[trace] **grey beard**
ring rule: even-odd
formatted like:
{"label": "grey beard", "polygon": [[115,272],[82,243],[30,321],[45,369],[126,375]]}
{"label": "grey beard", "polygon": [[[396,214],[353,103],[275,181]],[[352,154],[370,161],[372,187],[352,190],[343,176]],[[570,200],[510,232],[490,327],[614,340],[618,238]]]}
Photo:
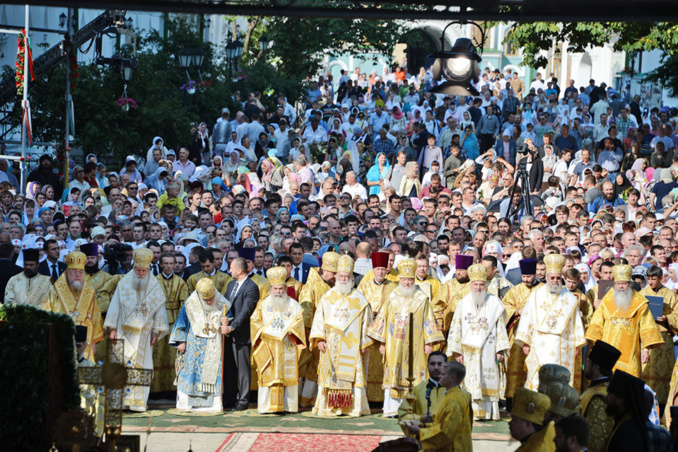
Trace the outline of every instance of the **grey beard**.
{"label": "grey beard", "polygon": [[487,295],[487,291],[485,290],[478,294],[477,294],[473,292],[470,292],[471,299],[475,305],[477,309],[480,309],[485,302],[486,300]]}
{"label": "grey beard", "polygon": [[286,301],[287,295],[285,294],[278,295],[273,293],[269,296],[271,296],[270,305],[273,309],[275,311],[281,311],[285,309],[286,305]]}
{"label": "grey beard", "polygon": [[353,282],[354,281],[351,280],[347,281],[336,281],[335,286],[340,294],[342,295],[346,295],[350,294],[353,288]]}
{"label": "grey beard", "polygon": [[81,281],[72,281],[68,278],[68,283],[71,290],[73,292],[80,293],[83,287],[83,282]]}
{"label": "grey beard", "polygon": [[633,296],[633,292],[631,288],[624,291],[618,290],[615,288],[613,288],[614,292],[614,300],[616,308],[622,311],[626,311],[630,306]]}
{"label": "grey beard", "polygon": [[399,287],[399,290],[401,295],[406,298],[412,298],[417,288],[416,284],[414,284],[408,288],[404,288],[401,284]]}
{"label": "grey beard", "polygon": [[150,273],[143,278],[139,278],[135,275],[132,281],[132,286],[136,292],[144,293],[145,292],[148,286],[150,279],[149,277]]}
{"label": "grey beard", "polygon": [[551,295],[556,295],[560,293],[562,286],[562,284],[558,282],[556,283],[549,283],[551,282],[547,283],[547,288]]}

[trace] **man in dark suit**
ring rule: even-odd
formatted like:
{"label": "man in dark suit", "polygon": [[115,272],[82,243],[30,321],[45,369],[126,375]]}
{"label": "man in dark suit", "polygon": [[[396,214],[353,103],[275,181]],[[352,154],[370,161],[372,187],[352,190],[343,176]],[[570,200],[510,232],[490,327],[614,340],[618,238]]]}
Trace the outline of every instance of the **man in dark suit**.
{"label": "man in dark suit", "polygon": [[60,255],[59,245],[56,240],[50,239],[45,242],[43,247],[47,256],[48,257],[38,265],[38,273],[42,275],[49,276],[52,280],[52,285],[56,281],[67,268],[66,264],[58,260]]}
{"label": "man in dark suit", "polygon": [[203,270],[200,264],[199,257],[200,254],[205,248],[201,246],[196,246],[191,249],[189,256],[189,260],[194,259],[192,264],[188,265],[184,270],[184,274],[180,276],[186,281],[194,274]]}
{"label": "man in dark suit", "polygon": [[[227,286],[226,296],[232,304],[228,317],[233,319],[227,328],[228,341],[231,345],[232,352],[235,363],[235,369],[224,366],[231,373],[230,382],[234,380],[233,373],[237,371],[237,395],[233,396],[224,395],[224,400],[235,399],[235,406],[233,411],[243,411],[248,408],[251,376],[250,351],[251,353],[250,319],[259,299],[259,288],[248,276],[248,268],[247,261],[240,257],[233,260],[230,267],[231,275],[234,279]],[[228,388],[235,393],[235,386],[224,384],[224,388]]]}
{"label": "man in dark suit", "polygon": [[22,268],[14,264],[11,259],[14,252],[14,246],[8,242],[0,243],[0,303],[4,303],[5,289],[10,278],[22,272]]}
{"label": "man in dark suit", "polygon": [[311,266],[308,264],[303,262],[304,254],[304,249],[302,245],[298,243],[292,243],[289,248],[289,254],[292,260],[293,266],[291,273],[291,276],[306,285],[306,283]]}

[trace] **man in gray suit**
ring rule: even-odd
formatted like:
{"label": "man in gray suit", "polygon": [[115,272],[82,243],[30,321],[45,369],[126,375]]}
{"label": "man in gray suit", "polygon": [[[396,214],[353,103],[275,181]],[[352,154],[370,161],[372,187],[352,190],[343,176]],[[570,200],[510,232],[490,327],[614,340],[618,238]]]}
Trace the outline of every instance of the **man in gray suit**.
{"label": "man in gray suit", "polygon": [[[240,257],[232,261],[230,267],[231,276],[235,279],[227,285],[226,296],[232,304],[228,317],[233,319],[227,329],[228,341],[231,345],[235,368],[225,366],[224,375],[228,372],[232,376],[227,380],[233,384],[236,379],[234,374],[237,370],[237,396],[234,384],[227,385],[225,379],[224,390],[224,401],[236,399],[233,411],[243,411],[248,408],[251,376],[250,354],[251,350],[250,325],[250,318],[257,304],[259,297],[259,288],[248,276],[248,267],[245,259]],[[226,392],[231,392],[231,397],[227,396]]]}

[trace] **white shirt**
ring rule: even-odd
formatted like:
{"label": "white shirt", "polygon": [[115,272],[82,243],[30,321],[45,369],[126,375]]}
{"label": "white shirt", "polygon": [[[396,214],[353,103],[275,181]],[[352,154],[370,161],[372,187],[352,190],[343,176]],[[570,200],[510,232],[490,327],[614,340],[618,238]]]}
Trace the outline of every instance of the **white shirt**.
{"label": "white shirt", "polygon": [[367,192],[364,186],[358,183],[356,183],[353,187],[348,184],[345,185],[342,193],[348,193],[353,198],[358,195],[362,200],[367,200]]}

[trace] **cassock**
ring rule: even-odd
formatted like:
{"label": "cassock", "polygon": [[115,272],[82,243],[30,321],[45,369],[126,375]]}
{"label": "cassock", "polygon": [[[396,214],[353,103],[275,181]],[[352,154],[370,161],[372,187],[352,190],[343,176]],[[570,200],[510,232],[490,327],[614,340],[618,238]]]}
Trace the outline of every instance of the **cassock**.
{"label": "cassock", "polygon": [[499,298],[487,293],[484,303],[478,308],[469,294],[460,301],[456,308],[448,338],[447,354],[450,358],[454,353],[462,355],[466,369],[466,376],[462,383],[462,387],[471,394],[473,402],[473,413],[475,419],[499,420],[499,398],[504,394],[505,384],[505,377],[501,371],[495,354],[502,352],[508,352],[510,346],[506,329],[506,312],[504,306]]}
{"label": "cassock", "polygon": [[[319,272],[319,268],[313,267],[309,272],[307,282],[302,289],[298,301],[302,308],[305,328],[308,337],[312,326],[314,318],[314,314],[322,296],[330,290],[330,286],[324,281]],[[300,377],[305,378],[300,401],[300,406],[315,406],[318,387],[318,375],[319,351],[315,348],[302,351],[299,364],[300,370]]]}
{"label": "cassock", "polygon": [[[374,321],[386,303],[390,294],[399,285],[387,279],[378,284],[373,278],[369,279],[363,278],[358,287],[358,291],[364,295],[370,304]],[[384,399],[383,381],[384,373],[382,356],[379,351],[379,344],[374,342],[370,348],[368,373],[367,380],[367,393],[369,402],[382,402]]]}
{"label": "cassock", "polygon": [[87,335],[87,346],[83,355],[85,359],[94,360],[94,355],[92,349],[92,344],[96,344],[102,340],[104,336],[103,322],[99,306],[95,298],[95,292],[86,280],[84,281],[83,286],[78,299],[76,300],[68,284],[67,277],[67,272],[63,272],[49,291],[45,302],[42,304],[41,309],[54,312],[62,313],[71,316],[76,325],[86,326],[88,328]]}
{"label": "cassock", "polygon": [[664,342],[661,345],[650,350],[650,359],[648,363],[642,365],[642,370],[641,377],[655,392],[659,404],[666,404],[668,397],[673,367],[676,361],[674,351],[673,335],[678,334],[678,297],[675,292],[663,286],[655,292],[648,284],[639,294],[646,296],[654,296],[663,298],[663,310],[662,315],[667,317],[667,325],[657,324],[661,336]]}
{"label": "cassock", "polygon": [[460,283],[454,278],[443,284],[435,297],[431,301],[432,306],[436,320],[442,329],[443,337],[447,336],[455,309],[460,300],[470,293],[470,287],[469,283]]}
{"label": "cassock", "polygon": [[372,317],[371,306],[365,297],[355,289],[347,295],[343,295],[335,288],[331,288],[321,299],[316,309],[310,334],[311,348],[317,348],[318,341],[326,341],[326,351],[320,354],[318,370],[318,396],[312,412],[320,416],[335,416],[339,415],[360,416],[370,414],[366,388],[366,372],[370,357],[363,353],[373,344],[367,333]]}
{"label": "cassock", "polygon": [[440,290],[442,286],[441,282],[437,279],[427,275],[425,279],[421,279],[417,276],[415,276],[415,284],[427,294],[430,300],[433,300]]}
{"label": "cassock", "polygon": [[525,361],[526,357],[519,345],[515,343],[515,338],[516,332],[520,323],[521,313],[527,301],[529,295],[531,291],[541,286],[541,283],[531,288],[524,283],[520,283],[509,290],[502,300],[506,310],[507,322],[507,331],[511,348],[508,358],[507,365],[507,378],[505,394],[505,398],[513,398],[515,390],[524,386],[527,377],[527,373],[525,369]]}
{"label": "cassock", "polygon": [[589,388],[583,392],[580,398],[580,402],[581,414],[586,418],[589,423],[591,433],[588,445],[588,450],[592,452],[603,452],[606,440],[612,430],[614,423],[614,418],[607,414],[606,409],[607,388],[609,383],[610,378],[605,377],[591,382]]}
{"label": "cassock", "polygon": [[108,312],[109,305],[117,284],[119,282],[123,275],[111,275],[101,269],[100,271],[92,275],[86,274],[85,278],[89,283],[96,293],[96,298],[103,316]]}
{"label": "cassock", "polygon": [[[133,282],[136,277],[136,272],[130,272],[121,279],[111,300],[104,327],[117,330],[118,340],[124,340],[124,353],[127,366],[146,369],[153,369],[153,355],[150,343],[151,339],[151,333],[156,333],[158,340],[170,333],[165,304],[165,295],[162,288],[156,278],[149,272],[147,289],[143,294],[134,289]],[[145,411],[149,393],[151,387],[135,386],[125,393],[123,401],[123,408],[135,411]]]}
{"label": "cassock", "polygon": [[221,271],[217,270],[211,275],[207,275],[202,270],[190,276],[187,281],[188,292],[191,293],[195,290],[197,283],[200,279],[207,278],[213,282],[215,287],[218,292],[225,296],[228,284],[232,280],[231,276]]}
{"label": "cassock", "polygon": [[617,310],[614,300],[614,290],[610,289],[603,298],[600,305],[595,311],[586,334],[586,339],[594,342],[601,339],[619,350],[622,354],[616,364],[614,370],[619,369],[639,378],[641,374],[641,363],[640,357],[642,349],[650,349],[666,343],[662,337],[649,309],[647,298],[635,291],[629,308],[626,312]]}
{"label": "cassock", "polygon": [[44,275],[38,274],[31,278],[29,278],[22,272],[10,278],[7,284],[5,291],[4,300],[5,304],[26,304],[38,308],[44,303],[52,286],[50,277]]}
{"label": "cassock", "polygon": [[440,404],[436,412],[434,422],[426,425],[419,431],[419,437],[423,451],[472,451],[472,424],[473,420],[470,394],[459,387],[454,387],[449,390]]}
{"label": "cassock", "polygon": [[[270,284],[268,280],[260,275],[253,273],[252,272],[249,276],[252,281],[258,286],[260,295],[259,300],[259,304],[266,298],[267,298],[270,293]],[[252,382],[256,382],[256,379],[252,379]]]}
{"label": "cassock", "polygon": [[528,297],[515,338],[515,343],[520,346],[527,345],[531,347],[530,353],[526,358],[527,373],[526,387],[531,390],[538,390],[538,372],[540,367],[545,364],[558,364],[568,369],[571,374],[570,383],[572,387],[575,362],[575,356],[578,349],[586,345],[586,339],[579,308],[579,300],[562,286],[559,294],[553,295],[549,292],[548,287],[544,285],[532,291]]}
{"label": "cassock", "polygon": [[[172,391],[176,389],[175,381],[176,377],[176,349],[169,346],[169,336],[165,336],[157,341],[156,345],[153,348],[153,354],[154,372],[151,387],[151,392],[155,392]],[[159,283],[165,295],[165,306],[168,322],[169,330],[172,331],[180,310],[189,294],[187,285],[183,279],[173,273],[169,278],[165,277],[161,270],[160,274],[155,277]]]}
{"label": "cassock", "polygon": [[[415,399],[412,413],[420,418],[425,414],[430,413],[432,419],[435,419],[435,414],[447,391],[445,387],[440,386],[439,383],[431,379],[420,383],[413,388],[413,392]],[[398,410],[398,419],[401,420],[404,416],[408,414],[409,403],[404,399]],[[429,383],[433,386],[430,393],[431,406],[429,411],[428,402],[426,395]]]}
{"label": "cassock", "polygon": [[391,294],[377,317],[370,328],[368,333],[371,338],[385,346],[384,363],[384,377],[383,388],[390,391],[385,393],[384,416],[396,416],[398,407],[408,390],[407,374],[409,367],[409,314],[414,313],[413,360],[414,386],[427,379],[427,357],[424,349],[426,345],[434,346],[444,340],[435,318],[429,299],[421,289],[417,288],[412,297],[405,297],[400,294],[400,287],[397,287]]}
{"label": "cassock", "polygon": [[180,310],[169,339],[169,345],[176,347],[181,343],[186,343],[185,353],[177,355],[177,409],[200,411],[215,411],[220,412],[222,408],[222,381],[223,337],[220,329],[224,308],[227,313],[232,304],[220,293],[216,291],[213,305],[209,306],[202,302],[196,290],[188,298]]}
{"label": "cassock", "polygon": [[293,412],[298,412],[298,396],[299,374],[298,360],[301,349],[305,348],[306,336],[303,318],[303,309],[295,300],[286,295],[284,309],[275,309],[270,295],[257,306],[251,317],[252,361],[257,363],[258,383],[258,413]]}

